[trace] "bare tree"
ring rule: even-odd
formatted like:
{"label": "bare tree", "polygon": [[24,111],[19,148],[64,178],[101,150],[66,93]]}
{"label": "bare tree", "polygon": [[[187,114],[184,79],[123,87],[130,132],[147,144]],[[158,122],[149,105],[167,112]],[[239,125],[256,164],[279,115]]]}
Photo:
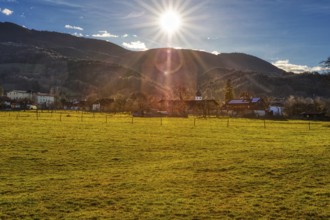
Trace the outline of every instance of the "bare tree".
{"label": "bare tree", "polygon": [[321,64],[325,67],[329,68],[330,66],[330,57],[328,57],[327,60],[321,62]]}
{"label": "bare tree", "polygon": [[190,92],[188,88],[184,86],[180,85],[179,85],[175,87],[173,91],[174,95],[174,96],[179,98],[179,100],[184,100],[189,98]]}
{"label": "bare tree", "polygon": [[233,99],[234,95],[233,94],[233,88],[231,84],[231,80],[229,78],[226,83],[225,92],[225,100],[226,102],[232,99]]}

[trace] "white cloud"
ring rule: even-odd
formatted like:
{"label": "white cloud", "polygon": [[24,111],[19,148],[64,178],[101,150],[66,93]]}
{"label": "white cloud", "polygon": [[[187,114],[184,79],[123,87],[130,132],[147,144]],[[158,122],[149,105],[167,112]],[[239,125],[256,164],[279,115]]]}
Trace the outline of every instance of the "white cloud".
{"label": "white cloud", "polygon": [[84,29],[80,27],[76,26],[68,25],[68,24],[64,26],[66,29],[71,29],[83,31]]}
{"label": "white cloud", "polygon": [[292,64],[288,61],[290,60],[278,60],[278,61],[271,63],[275,66],[288,72],[291,72],[299,74],[301,73],[308,72],[320,72],[329,70],[330,69],[322,67],[320,66],[310,67],[306,65],[302,65]]}
{"label": "white cloud", "polygon": [[111,37],[115,38],[119,37],[116,35],[112,35],[114,34],[109,33],[106,31],[99,31],[99,34],[94,34],[91,36],[101,38],[106,38]]}
{"label": "white cloud", "polygon": [[85,36],[81,33],[76,32],[71,35],[73,35],[78,37],[82,37]]}
{"label": "white cloud", "polygon": [[220,38],[218,37],[210,36],[205,39],[212,41],[210,40],[218,40]]}
{"label": "white cloud", "polygon": [[8,16],[12,15],[12,14],[15,12],[11,10],[7,8],[6,8],[2,10],[1,9],[0,7],[0,12],[5,15]]}
{"label": "white cloud", "polygon": [[212,51],[211,53],[215,55],[219,55],[221,53],[217,51]]}
{"label": "white cloud", "polygon": [[122,45],[127,48],[137,50],[143,50],[143,51],[148,49],[145,44],[146,43],[144,43],[140,41],[136,41],[129,43],[123,42],[123,44]]}
{"label": "white cloud", "polygon": [[129,14],[124,17],[122,18],[124,19],[126,19],[137,18],[142,16],[146,13],[143,11],[132,11],[134,12],[130,12]]}

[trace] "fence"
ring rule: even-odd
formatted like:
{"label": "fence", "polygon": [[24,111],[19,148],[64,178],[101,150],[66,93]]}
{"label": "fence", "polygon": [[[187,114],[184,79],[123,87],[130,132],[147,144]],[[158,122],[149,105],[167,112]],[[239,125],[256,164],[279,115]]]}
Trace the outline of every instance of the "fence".
{"label": "fence", "polygon": [[153,117],[149,118],[139,117],[133,117],[129,114],[115,114],[94,112],[74,111],[50,111],[30,110],[28,111],[16,111],[0,112],[0,120],[37,121],[50,122],[77,123],[77,122],[84,123],[94,123],[117,124],[125,123],[132,124],[156,125],[163,126],[174,124],[179,127],[185,127],[189,126],[194,127],[204,126],[234,128],[246,128],[250,127],[264,129],[281,129],[289,127],[296,129],[314,130],[317,129],[330,129],[330,122],[294,120],[280,120],[258,119],[231,118],[225,117],[214,117],[204,118],[194,117],[182,118],[160,117]]}

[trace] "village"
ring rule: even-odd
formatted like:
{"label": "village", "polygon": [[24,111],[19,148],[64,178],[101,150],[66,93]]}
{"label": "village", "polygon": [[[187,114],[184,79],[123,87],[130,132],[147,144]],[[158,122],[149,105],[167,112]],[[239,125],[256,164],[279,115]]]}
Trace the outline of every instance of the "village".
{"label": "village", "polygon": [[6,95],[0,96],[0,110],[14,111],[25,110],[69,110],[82,111],[105,112],[131,112],[134,117],[188,117],[188,115],[192,115],[204,117],[217,116],[243,117],[258,118],[280,118],[291,117],[304,119],[327,120],[326,109],[318,108],[314,105],[309,104],[305,106],[299,105],[297,110],[292,113],[292,109],[289,111],[284,108],[287,106],[287,100],[283,98],[273,98],[270,101],[260,97],[249,97],[246,93],[237,98],[228,97],[227,101],[221,102],[214,99],[204,99],[200,90],[197,90],[194,99],[163,99],[150,101],[142,94],[135,95],[129,99],[124,99],[104,98],[91,101],[75,99],[67,100],[59,100],[54,94],[19,90],[13,90],[6,93]]}

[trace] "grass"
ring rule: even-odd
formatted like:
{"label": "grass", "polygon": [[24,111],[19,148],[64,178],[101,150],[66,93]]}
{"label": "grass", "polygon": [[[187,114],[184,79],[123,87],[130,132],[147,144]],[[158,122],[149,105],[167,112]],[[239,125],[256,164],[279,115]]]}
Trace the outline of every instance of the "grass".
{"label": "grass", "polygon": [[225,119],[133,118],[128,116],[69,112],[53,113],[46,112],[38,114],[31,112],[1,112],[0,117],[0,219],[233,219],[330,219],[330,155],[329,122],[313,122],[309,125],[307,121],[266,121],[266,128],[263,120],[233,119]]}

